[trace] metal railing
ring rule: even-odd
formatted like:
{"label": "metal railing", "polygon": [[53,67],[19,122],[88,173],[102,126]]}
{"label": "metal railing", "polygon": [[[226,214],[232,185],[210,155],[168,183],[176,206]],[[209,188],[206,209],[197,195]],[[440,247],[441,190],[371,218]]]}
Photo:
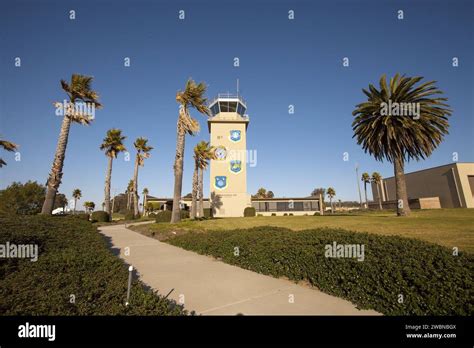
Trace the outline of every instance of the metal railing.
{"label": "metal railing", "polygon": [[244,99],[239,94],[225,93],[219,93],[217,96],[210,100],[208,104],[209,106],[213,104],[219,99],[238,99],[245,107],[246,105],[246,103]]}

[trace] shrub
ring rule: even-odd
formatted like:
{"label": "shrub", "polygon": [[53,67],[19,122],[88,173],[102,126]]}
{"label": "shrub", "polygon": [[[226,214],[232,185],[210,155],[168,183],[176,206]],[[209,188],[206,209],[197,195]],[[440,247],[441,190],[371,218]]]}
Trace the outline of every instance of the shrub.
{"label": "shrub", "polygon": [[288,216],[288,214],[286,213],[284,213],[283,216]]}
{"label": "shrub", "polygon": [[262,214],[257,214],[258,217],[262,217],[264,215]]}
{"label": "shrub", "polygon": [[289,216],[293,216],[293,213],[289,213]]}
{"label": "shrub", "polygon": [[91,216],[87,213],[78,213],[70,216],[72,216],[72,217],[84,220],[89,221],[90,217]]}
{"label": "shrub", "polygon": [[[244,230],[214,231],[196,234],[191,233],[169,238],[168,243],[204,254],[211,255],[225,262],[260,273],[280,277],[285,277],[297,281],[307,281],[322,291],[351,301],[363,309],[370,308],[387,315],[473,315],[474,305],[472,301],[473,277],[472,267],[474,258],[471,254],[461,253],[454,257],[450,249],[423,241],[395,236],[384,236],[327,228],[294,232],[288,229],[265,226]],[[334,240],[339,244],[361,244],[365,246],[365,260],[361,262],[353,258],[333,258],[325,257],[325,249],[327,245],[332,245]],[[240,257],[234,257],[233,250],[235,245],[239,245]],[[397,298],[398,294],[404,294],[404,303],[398,303]]]}
{"label": "shrub", "polygon": [[[40,216],[8,217],[0,217],[0,245],[8,241],[19,244],[37,244],[39,257],[35,263],[27,259],[5,259],[0,262],[0,315],[166,315],[179,315],[186,314],[182,307],[146,289],[140,281],[135,279],[132,283],[130,305],[125,307],[128,278],[127,266],[108,249],[106,240],[90,223],[71,217]],[[71,293],[76,295],[76,303],[72,305],[69,301]]]}
{"label": "shrub", "polygon": [[103,211],[96,211],[91,214],[91,221],[94,222],[109,222],[109,215],[107,212]]}
{"label": "shrub", "polygon": [[133,211],[127,211],[127,212],[124,217],[125,220],[134,220],[136,218]]}
{"label": "shrub", "polygon": [[256,209],[253,207],[246,207],[244,210],[244,217],[255,217],[256,215]]}
{"label": "shrub", "polygon": [[271,213],[271,216],[276,216],[278,214],[274,213]]}
{"label": "shrub", "polygon": [[190,212],[187,210],[180,210],[180,215],[181,219],[191,218],[190,217]]}
{"label": "shrub", "polygon": [[204,217],[207,218],[211,218],[212,216],[212,209],[210,208],[206,208],[202,209],[204,210]]}
{"label": "shrub", "polygon": [[161,211],[156,214],[156,219],[154,220],[158,223],[163,222],[167,222],[168,224],[171,220],[172,212],[171,210],[165,210]]}
{"label": "shrub", "polygon": [[39,184],[35,181],[29,181],[23,184],[19,182],[14,182],[6,188],[0,191],[0,212],[10,214],[32,215],[40,213],[45,198],[46,190],[45,186]]}

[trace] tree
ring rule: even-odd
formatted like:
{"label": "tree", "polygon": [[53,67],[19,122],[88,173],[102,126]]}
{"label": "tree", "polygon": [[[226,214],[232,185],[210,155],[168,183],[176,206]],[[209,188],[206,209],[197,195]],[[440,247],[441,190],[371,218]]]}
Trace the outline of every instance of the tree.
{"label": "tree", "polygon": [[196,84],[192,79],[188,79],[184,91],[177,91],[176,100],[180,106],[179,109],[179,115],[177,125],[177,138],[176,153],[174,167],[174,174],[175,178],[173,200],[173,205],[171,223],[176,223],[181,220],[180,211],[180,203],[182,191],[183,166],[185,143],[185,134],[194,135],[199,131],[199,124],[197,120],[191,117],[189,110],[192,106],[200,113],[209,116],[210,112],[207,106],[207,101],[204,96],[207,86],[203,83]]}
{"label": "tree", "polygon": [[330,201],[331,211],[332,214],[333,212],[333,206],[332,201],[333,197],[337,194],[336,193],[334,189],[335,188],[330,187],[327,190],[327,195]]}
{"label": "tree", "polygon": [[46,190],[45,186],[39,184],[35,181],[29,181],[23,184],[19,182],[14,182],[5,189],[0,191],[0,212],[8,214],[31,215],[38,214],[41,210],[45,198]]}
{"label": "tree", "polygon": [[108,164],[105,183],[105,200],[104,198],[105,205],[105,209],[109,216],[110,220],[112,216],[110,201],[110,192],[112,171],[112,167],[113,159],[118,157],[116,156],[121,152],[126,151],[126,147],[123,143],[127,136],[123,136],[120,129],[109,129],[106,136],[103,140],[103,142],[100,146],[100,150],[104,151],[108,159]]}
{"label": "tree", "polygon": [[367,191],[367,184],[370,183],[370,177],[368,173],[367,172],[363,172],[365,173],[362,173],[361,180],[364,184],[365,200],[365,207],[367,210],[368,206]]}
{"label": "tree", "polygon": [[[389,87],[383,74],[379,82],[379,90],[370,83],[368,91],[363,88],[363,93],[368,97],[367,101],[357,105],[353,113],[355,117],[352,126],[358,144],[378,161],[387,160],[394,165],[395,182],[396,186],[397,216],[405,216],[410,214],[404,171],[404,164],[411,159],[419,160],[429,156],[437,146],[441,143],[449,128],[448,117],[452,115],[449,106],[445,102],[447,98],[437,97],[443,92],[435,86],[436,81],[428,81],[416,86],[424,77],[407,77],[401,76],[397,73],[390,81]],[[394,102],[406,109],[408,105],[419,110],[418,114],[403,116],[392,116],[392,112],[386,113],[386,105],[393,105]]]}
{"label": "tree", "polygon": [[382,180],[382,176],[377,172],[373,172],[372,175],[371,179],[373,183],[375,183],[377,191],[377,194],[379,206],[379,210],[382,210],[382,203],[381,196],[379,188]]}
{"label": "tree", "polygon": [[146,188],[144,188],[142,192],[143,196],[143,212],[144,216],[146,214],[147,206],[147,197],[149,193],[149,190]]}
{"label": "tree", "polygon": [[[0,139],[0,147],[7,151],[12,152],[16,151],[18,147],[18,145],[13,143],[9,141]],[[1,157],[0,160],[0,168],[7,164],[6,163]]]}
{"label": "tree", "polygon": [[68,203],[68,201],[65,195],[61,193],[58,192],[55,199],[55,203],[53,207],[53,211],[54,210],[58,208],[63,208],[63,212],[65,207]]}
{"label": "tree", "polygon": [[77,200],[80,200],[82,196],[82,193],[80,189],[74,189],[72,195],[74,199],[74,203],[73,214],[75,214],[77,204]]}
{"label": "tree", "polygon": [[42,214],[51,214],[54,204],[55,198],[63,176],[63,168],[70,127],[71,123],[77,123],[85,125],[89,125],[93,119],[95,115],[89,115],[83,106],[85,104],[95,109],[103,107],[98,101],[98,94],[91,89],[92,77],[85,76],[77,74],[72,74],[70,85],[65,80],[61,80],[62,89],[65,91],[69,98],[69,101],[63,109],[63,104],[58,102],[55,105],[57,109],[57,113],[62,110],[63,118],[59,137],[52,167],[47,182],[47,189],[46,198],[41,211]]}
{"label": "tree", "polygon": [[274,198],[274,194],[273,191],[267,191],[266,197],[269,198]]}
{"label": "tree", "polygon": [[195,165],[193,177],[192,190],[191,218],[196,218],[196,216],[202,217],[204,216],[203,199],[203,174],[209,163],[209,160],[215,159],[215,148],[209,145],[209,142],[201,141],[195,146],[194,151],[194,155]]}
{"label": "tree", "polygon": [[138,172],[139,166],[144,166],[144,160],[150,157],[150,152],[154,147],[147,145],[148,139],[140,137],[134,141],[134,146],[137,152],[136,156],[134,172],[133,185],[133,194],[134,216],[137,217],[139,216],[138,197]]}
{"label": "tree", "polygon": [[90,201],[85,201],[83,205],[84,205],[86,212],[90,213],[91,212],[95,209],[95,203]]}
{"label": "tree", "polygon": [[134,187],[133,179],[131,179],[128,184],[127,187],[126,191],[125,191],[127,195],[127,210],[129,211],[131,208],[132,202],[132,198]]}
{"label": "tree", "polygon": [[324,188],[316,188],[311,192],[311,196],[314,197],[321,197],[322,202],[321,202],[323,209],[325,208],[325,204],[324,200],[326,195],[326,189]]}

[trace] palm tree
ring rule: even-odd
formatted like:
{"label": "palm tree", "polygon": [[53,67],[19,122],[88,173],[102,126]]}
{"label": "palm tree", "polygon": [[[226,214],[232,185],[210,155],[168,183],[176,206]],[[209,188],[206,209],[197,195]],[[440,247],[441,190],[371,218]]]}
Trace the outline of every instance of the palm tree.
{"label": "palm tree", "polygon": [[87,202],[83,202],[85,203],[83,204],[87,212],[89,213],[95,209],[95,203],[90,201],[85,201]]}
{"label": "palm tree", "polygon": [[80,200],[82,196],[82,193],[80,189],[74,189],[72,195],[74,199],[74,203],[73,214],[75,214],[77,204],[77,200]]}
{"label": "palm tree", "polygon": [[[197,144],[194,150],[195,165],[195,169],[193,177],[193,190],[192,194],[193,200],[192,207],[196,206],[196,209],[194,209],[194,218],[197,214],[200,218],[204,216],[203,199],[203,174],[209,164],[209,160],[215,159],[215,148],[209,145],[209,142],[202,141]],[[196,204],[198,197],[199,199],[199,204]],[[193,208],[192,211],[193,214]]]}
{"label": "palm tree", "polygon": [[126,191],[127,195],[127,210],[129,210],[131,209],[132,201],[133,188],[134,189],[133,179],[131,179],[128,184],[127,187]]}
{"label": "palm tree", "polygon": [[[370,83],[368,91],[363,89],[364,94],[368,97],[367,101],[357,105],[353,112],[354,120],[352,124],[357,143],[377,160],[381,161],[385,159],[394,165],[397,205],[397,216],[408,216],[410,212],[408,201],[404,171],[404,164],[411,159],[419,160],[429,156],[437,146],[441,143],[449,128],[448,117],[452,112],[446,102],[447,98],[435,96],[444,93],[435,86],[436,81],[429,81],[416,86],[424,77],[407,77],[401,76],[397,73],[391,80],[388,87],[385,75],[380,78],[380,91]],[[414,105],[419,106],[419,113],[415,118],[404,116],[393,116],[382,112],[384,106],[393,102],[403,105]],[[414,103],[412,104],[401,104],[399,103]]]}
{"label": "palm tree", "polygon": [[110,194],[112,167],[113,159],[118,157],[116,156],[121,152],[126,151],[126,147],[124,146],[123,142],[127,136],[123,136],[120,129],[109,129],[106,136],[103,140],[103,142],[100,146],[100,149],[106,152],[104,153],[108,158],[108,166],[106,174],[105,187],[105,197],[104,201],[105,205],[105,209],[109,216],[109,220],[111,220],[112,214],[111,215]]}
{"label": "palm tree", "polygon": [[176,223],[180,221],[180,203],[182,191],[183,165],[185,142],[185,137],[186,133],[193,135],[199,131],[199,124],[197,120],[191,117],[189,110],[190,107],[194,107],[199,112],[205,115],[209,115],[210,113],[204,95],[207,86],[203,83],[196,84],[192,79],[189,79],[186,84],[184,91],[178,91],[176,95],[176,101],[180,104],[179,111],[179,115],[177,125],[177,138],[176,153],[174,167],[174,171],[175,181],[174,186],[173,205],[171,223]]}
{"label": "palm tree", "polygon": [[147,145],[148,139],[140,137],[135,140],[134,146],[137,151],[135,163],[133,183],[133,188],[134,216],[137,217],[139,216],[138,197],[138,172],[139,166],[144,166],[144,160],[150,157],[150,151],[154,148]]}
{"label": "palm tree", "polygon": [[149,190],[146,188],[144,188],[142,192],[143,196],[143,214],[145,215],[147,207],[147,195],[149,194]]}
{"label": "palm tree", "polygon": [[325,204],[324,199],[326,195],[326,189],[324,188],[316,188],[311,192],[311,196],[314,197],[320,197],[321,199],[320,205],[321,203],[323,210],[325,206]]}
{"label": "palm tree", "polygon": [[331,209],[331,213],[333,213],[333,208],[332,199],[336,194],[336,193],[334,189],[335,188],[329,187],[327,190],[327,196],[329,197]]}
{"label": "palm tree", "polygon": [[[88,126],[95,116],[84,113],[84,108],[80,108],[81,112],[76,107],[78,102],[97,108],[103,107],[98,101],[98,94],[91,89],[91,84],[94,77],[85,76],[77,74],[73,74],[69,84],[65,81],[61,79],[61,86],[68,96],[69,102],[63,110],[63,118],[59,137],[52,167],[47,182],[47,191],[45,200],[42,209],[42,214],[51,214],[53,208],[56,195],[62,179],[64,162],[70,127],[71,123],[77,123]],[[58,110],[62,103],[55,103]]]}
{"label": "palm tree", "polygon": [[[9,141],[0,139],[0,147],[1,147],[5,150],[11,152],[16,151],[18,147],[18,145],[13,143]],[[6,163],[1,157],[0,160],[0,168],[7,164]]]}
{"label": "palm tree", "polygon": [[361,180],[364,184],[365,200],[365,207],[367,210],[368,206],[367,191],[367,184],[370,183],[370,177],[368,173],[367,172],[363,172],[365,173],[362,173]]}
{"label": "palm tree", "polygon": [[379,210],[382,210],[382,203],[381,196],[379,188],[380,185],[382,180],[382,176],[377,172],[373,172],[372,174],[371,181],[376,184],[377,194],[379,206]]}

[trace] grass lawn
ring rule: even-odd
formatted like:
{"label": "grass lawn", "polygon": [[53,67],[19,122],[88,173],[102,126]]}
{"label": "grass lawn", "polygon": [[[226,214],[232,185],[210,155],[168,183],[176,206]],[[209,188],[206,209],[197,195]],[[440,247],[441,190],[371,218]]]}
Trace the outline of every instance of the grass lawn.
{"label": "grass lawn", "polygon": [[157,223],[133,227],[133,229],[147,235],[152,235],[159,240],[165,240],[176,235],[181,235],[191,231],[198,232],[203,232],[211,230],[225,230],[246,229],[261,226],[267,226],[284,227],[296,231],[311,229],[322,227],[337,228],[359,232],[367,232],[382,235],[395,235],[423,240],[445,246],[449,248],[457,247],[461,250],[474,254],[474,209],[438,209],[436,210],[414,210],[410,217],[396,217],[394,212],[362,212],[343,215],[307,216],[279,216],[239,218],[214,219],[199,221],[187,220],[175,225],[171,225],[167,223]]}

